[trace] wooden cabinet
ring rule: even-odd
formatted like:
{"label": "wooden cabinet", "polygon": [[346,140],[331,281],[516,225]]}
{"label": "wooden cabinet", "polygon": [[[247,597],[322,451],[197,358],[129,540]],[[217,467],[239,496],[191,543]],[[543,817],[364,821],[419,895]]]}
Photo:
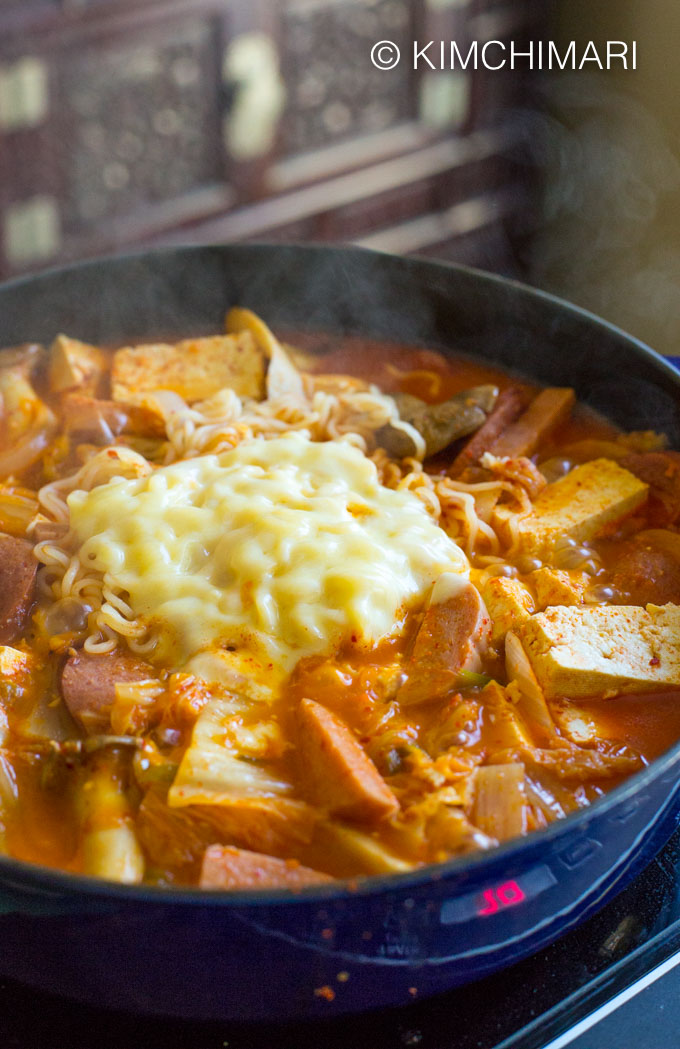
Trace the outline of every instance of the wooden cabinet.
{"label": "wooden cabinet", "polygon": [[[485,72],[411,70],[412,40],[476,38],[474,34],[537,33],[538,21],[529,1],[489,3],[479,0],[137,0],[0,0],[0,274],[5,277],[59,262],[153,244],[240,239],[350,240],[398,251],[429,251],[496,268],[511,268],[513,226],[519,231],[528,201],[527,183],[514,158],[523,131],[512,116],[525,100],[525,79]],[[378,71],[369,60],[372,44],[384,38],[399,45],[404,59],[394,71]]]}

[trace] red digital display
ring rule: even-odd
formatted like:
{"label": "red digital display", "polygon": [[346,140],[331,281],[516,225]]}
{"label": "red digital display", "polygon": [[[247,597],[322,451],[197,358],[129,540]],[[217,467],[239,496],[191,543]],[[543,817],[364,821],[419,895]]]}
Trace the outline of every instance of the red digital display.
{"label": "red digital display", "polygon": [[477,913],[481,916],[486,916],[494,914],[500,910],[517,904],[526,899],[525,894],[516,881],[510,880],[495,887],[484,890],[482,894],[483,905],[478,906]]}
{"label": "red digital display", "polygon": [[557,883],[557,879],[548,866],[540,865],[520,873],[517,880],[509,879],[489,887],[472,891],[444,901],[441,910],[441,920],[443,925],[453,925],[496,914],[501,915],[509,908],[530,899],[534,899]]}

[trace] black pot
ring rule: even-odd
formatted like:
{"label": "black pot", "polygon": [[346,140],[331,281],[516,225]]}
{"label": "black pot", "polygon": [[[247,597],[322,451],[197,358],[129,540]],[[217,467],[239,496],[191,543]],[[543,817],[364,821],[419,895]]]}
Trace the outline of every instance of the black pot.
{"label": "black pot", "polygon": [[[352,888],[341,884],[293,894],[287,891],[220,893],[117,886],[0,858],[0,970],[45,989],[103,1006],[203,1018],[277,1019],[322,1016],[412,1001],[500,969],[542,946],[590,914],[640,870],[671,833],[680,807],[680,746],[676,745],[656,762],[591,806],[537,833],[485,853],[403,875],[373,878]],[[89,341],[115,344],[134,338],[189,335],[220,330],[227,307],[237,304],[258,310],[275,329],[355,333],[469,353],[551,384],[575,386],[579,397],[627,429],[657,428],[680,447],[680,376],[644,345],[582,310],[512,282],[463,268],[342,248],[235,246],[175,250],[89,263],[0,287],[0,344],[49,339],[60,330]]]}

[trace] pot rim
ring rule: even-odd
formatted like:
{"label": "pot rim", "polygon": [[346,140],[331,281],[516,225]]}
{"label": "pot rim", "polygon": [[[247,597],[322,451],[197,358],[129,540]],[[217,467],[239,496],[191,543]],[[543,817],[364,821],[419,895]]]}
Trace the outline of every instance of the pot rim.
{"label": "pot rim", "polygon": [[[650,764],[587,806],[530,834],[482,851],[401,873],[378,874],[337,880],[333,883],[296,890],[282,889],[209,890],[194,888],[120,884],[0,855],[0,899],[4,887],[43,895],[82,895],[158,905],[188,905],[192,907],[261,907],[364,898],[415,890],[429,883],[448,881],[460,875],[475,875],[484,865],[521,862],[521,852],[545,847],[567,833],[567,829],[585,828],[591,820],[622,804],[680,763],[680,740]],[[384,264],[398,269],[463,273],[483,285],[512,290],[519,299],[538,300],[586,324],[619,338],[634,356],[648,360],[680,391],[680,372],[661,355],[639,339],[601,317],[558,296],[515,280],[457,263],[428,258],[397,256],[351,245],[342,246],[319,243],[258,243],[190,244],[129,252],[56,266],[27,276],[20,276],[0,284],[0,301],[3,293],[65,274],[105,265],[123,265],[153,257],[228,253],[260,255],[275,253],[330,254],[382,259]]]}

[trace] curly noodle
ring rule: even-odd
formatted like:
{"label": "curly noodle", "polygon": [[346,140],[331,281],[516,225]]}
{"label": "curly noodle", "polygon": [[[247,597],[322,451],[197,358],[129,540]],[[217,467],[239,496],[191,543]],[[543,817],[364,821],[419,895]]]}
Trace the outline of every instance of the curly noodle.
{"label": "curly noodle", "polygon": [[[153,463],[131,448],[119,444],[92,452],[79,471],[45,485],[39,493],[39,511],[29,530],[36,541],[35,554],[40,563],[39,586],[42,596],[58,601],[71,597],[90,609],[84,648],[91,653],[112,652],[122,638],[135,653],[150,652],[157,642],[144,623],[137,619],[125,592],[110,575],[99,571],[86,560],[70,527],[68,496],[77,490],[87,491],[116,479],[131,479],[147,476],[157,467],[200,456],[228,452],[244,441],[272,438],[295,429],[315,442],[348,441],[373,460],[381,483],[390,488],[411,491],[423,504],[430,515],[467,554],[481,564],[503,561],[502,540],[481,511],[482,504],[490,508],[503,499],[513,511],[507,525],[512,548],[516,545],[519,520],[532,506],[521,480],[500,476],[474,484],[465,484],[442,474],[429,474],[422,464],[426,449],[421,434],[400,418],[395,402],[377,388],[343,377],[304,375],[305,396],[284,395],[258,402],[240,399],[232,389],[224,389],[202,402],[190,406],[176,394],[162,391],[148,397],[165,421],[165,438]],[[410,435],[415,445],[416,456],[396,461],[377,445],[375,432],[388,423]]]}

